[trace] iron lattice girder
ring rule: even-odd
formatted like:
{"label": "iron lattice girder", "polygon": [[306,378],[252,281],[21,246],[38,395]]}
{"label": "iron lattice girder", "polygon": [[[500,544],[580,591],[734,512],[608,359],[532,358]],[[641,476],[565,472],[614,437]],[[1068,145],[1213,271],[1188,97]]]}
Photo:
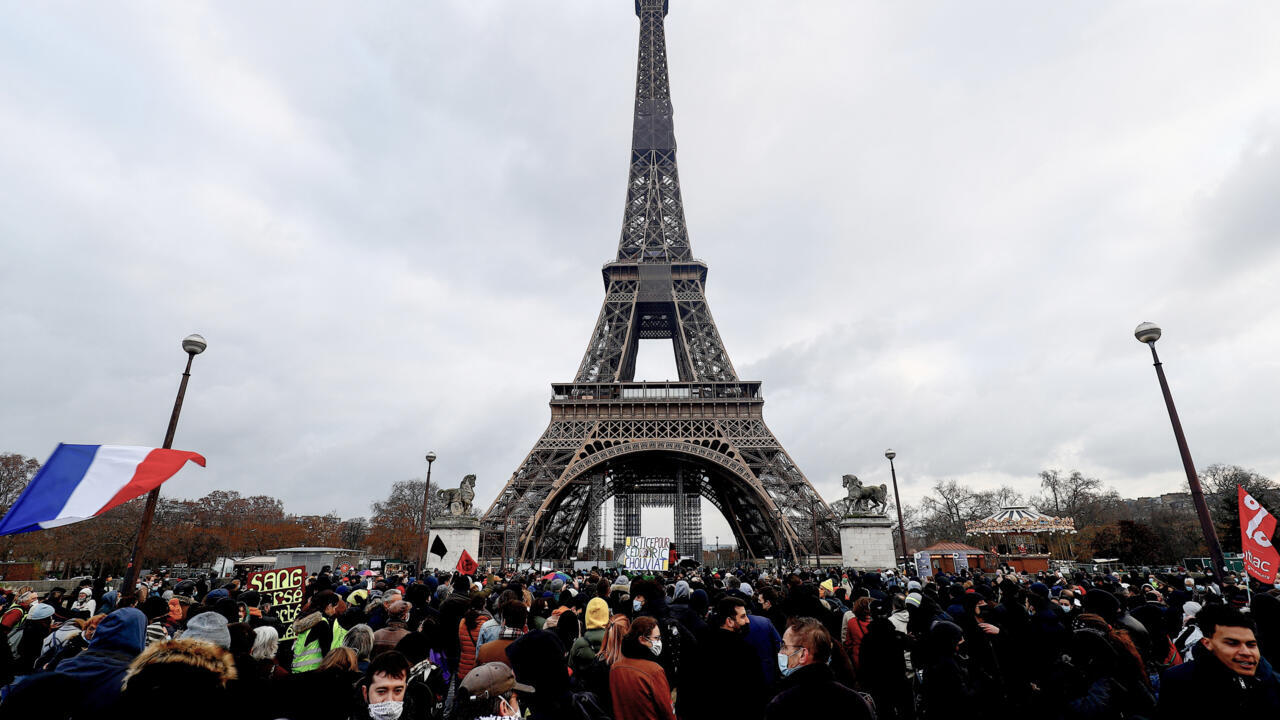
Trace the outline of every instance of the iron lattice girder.
{"label": "iron lattice girder", "polygon": [[[780,550],[786,554],[839,552],[836,518],[762,421],[760,383],[738,380],[705,298],[706,265],[692,258],[680,191],[663,22],[666,0],[635,0],[640,29],[631,158],[621,238],[616,260],[603,266],[605,298],[574,383],[553,385],[552,421],[483,517],[481,553],[483,557],[568,557],[592,514],[607,497],[619,496],[627,512],[641,478],[682,477],[681,489],[707,498],[727,517],[736,540],[748,556]],[[679,383],[632,383],[640,338],[671,338]],[[670,494],[681,488],[662,486],[651,491]]]}
{"label": "iron lattice girder", "polygon": [[[690,469],[684,476],[685,491],[707,497],[729,520],[736,540],[749,556],[772,555],[781,544],[785,555],[812,554],[815,528],[821,553],[838,552],[838,538],[834,515],[759,418],[693,417],[673,419],[554,419],[503,492],[485,514],[482,555],[498,558],[502,545],[502,520],[510,506],[510,528],[520,528],[519,551],[510,556],[569,558],[595,506],[611,496],[639,491],[674,492],[675,486],[652,484],[634,487],[634,474],[679,461]],[[552,402],[575,407],[575,411],[614,416],[621,401],[567,399]],[[681,389],[678,383],[632,385],[657,385],[668,391]],[[683,388],[693,395],[702,386]],[[619,386],[613,397],[621,397],[623,386]]]}
{"label": "iron lattice girder", "polygon": [[692,259],[679,182],[663,18],[666,12],[665,3],[644,3],[637,6],[640,28],[631,158],[622,230],[617,257],[619,261],[667,263]]}
{"label": "iron lattice girder", "polygon": [[701,263],[650,265],[622,265],[612,263],[605,268],[606,296],[576,377],[577,382],[625,382],[633,380],[639,339],[670,338],[673,342],[677,373],[680,381],[732,381],[737,375],[719,334],[703,291],[707,268]]}

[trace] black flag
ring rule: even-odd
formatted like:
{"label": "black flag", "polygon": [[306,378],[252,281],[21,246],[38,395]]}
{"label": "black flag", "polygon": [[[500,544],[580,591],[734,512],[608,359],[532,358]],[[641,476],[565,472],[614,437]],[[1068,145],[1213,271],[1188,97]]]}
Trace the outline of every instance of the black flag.
{"label": "black flag", "polygon": [[440,536],[437,534],[431,546],[430,553],[438,556],[442,558],[448,553],[447,549]]}

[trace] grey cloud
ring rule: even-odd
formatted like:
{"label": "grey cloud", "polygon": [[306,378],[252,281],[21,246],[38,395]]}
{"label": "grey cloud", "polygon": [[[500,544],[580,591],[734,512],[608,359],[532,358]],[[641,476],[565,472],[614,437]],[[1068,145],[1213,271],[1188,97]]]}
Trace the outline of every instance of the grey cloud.
{"label": "grey cloud", "polygon": [[[477,472],[479,505],[495,495],[547,423],[549,382],[571,378],[602,298],[598,267],[616,251],[626,170],[637,26],[629,2],[555,5],[463,2],[353,9],[339,5],[19,7],[0,37],[0,238],[0,332],[16,340],[0,358],[2,448],[44,458],[57,441],[158,443],[181,367],[178,339],[195,329],[211,341],[196,365],[177,443],[208,454],[209,469],[184,472],[165,492],[195,497],[215,487],[277,494],[295,511],[362,514],[394,481],[424,474],[422,454],[435,448],[438,480]],[[1036,471],[1048,466],[1078,467],[1131,494],[1177,487],[1178,459],[1145,351],[1128,334],[1144,318],[1166,324],[1161,349],[1198,462],[1237,462],[1280,475],[1275,443],[1274,292],[1275,158],[1268,89],[1280,84],[1274,7],[1248,2],[1231,15],[1196,7],[1155,14],[1138,6],[903,8],[814,2],[797,14],[766,4],[674,1],[667,23],[682,180],[695,254],[709,261],[711,306],[740,374],[765,381],[767,422],[828,499],[845,471],[887,482],[883,448],[895,446],[907,500],[943,477],[1034,490]]]}

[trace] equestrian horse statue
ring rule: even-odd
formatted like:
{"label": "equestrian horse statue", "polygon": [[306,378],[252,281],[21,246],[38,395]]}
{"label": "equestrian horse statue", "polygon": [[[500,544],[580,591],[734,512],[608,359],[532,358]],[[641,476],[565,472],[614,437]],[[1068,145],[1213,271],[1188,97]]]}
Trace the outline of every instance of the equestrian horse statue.
{"label": "equestrian horse statue", "polygon": [[883,515],[887,510],[887,486],[883,484],[876,486],[864,486],[857,476],[852,474],[843,476],[842,483],[847,492],[845,517],[858,513],[863,512]]}
{"label": "equestrian horse statue", "polygon": [[468,474],[462,480],[458,488],[440,489],[437,496],[443,509],[443,514],[450,517],[465,517],[470,516],[475,495],[474,487],[476,482],[476,475]]}

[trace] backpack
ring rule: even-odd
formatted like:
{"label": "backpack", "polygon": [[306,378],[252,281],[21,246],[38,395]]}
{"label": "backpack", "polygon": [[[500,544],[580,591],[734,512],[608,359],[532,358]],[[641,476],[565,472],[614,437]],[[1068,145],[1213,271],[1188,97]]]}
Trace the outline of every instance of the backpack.
{"label": "backpack", "polygon": [[610,714],[603,708],[599,699],[592,691],[579,691],[572,694],[572,701],[576,716],[582,720],[611,720]]}
{"label": "backpack", "polygon": [[664,659],[670,657],[665,661],[669,664],[671,684],[675,686],[683,679],[681,666],[684,660],[696,651],[696,641],[691,633],[675,618],[668,617],[657,621],[663,641],[663,658],[659,658],[659,663],[664,665]]}
{"label": "backpack", "polygon": [[27,612],[24,608],[19,619],[9,631],[8,642],[12,657],[17,657],[19,653],[19,649],[23,633],[22,630],[27,616]]}

